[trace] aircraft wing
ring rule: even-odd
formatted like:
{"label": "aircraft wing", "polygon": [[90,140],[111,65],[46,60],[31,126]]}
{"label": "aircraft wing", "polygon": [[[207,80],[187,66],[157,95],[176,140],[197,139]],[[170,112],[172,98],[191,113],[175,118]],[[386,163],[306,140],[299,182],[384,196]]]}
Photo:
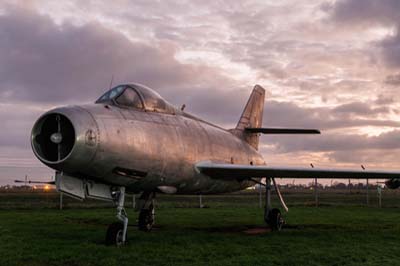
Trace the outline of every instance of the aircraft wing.
{"label": "aircraft wing", "polygon": [[212,178],[216,179],[233,180],[231,179],[242,180],[259,177],[284,178],[316,178],[339,179],[386,179],[400,178],[400,172],[379,171],[357,170],[338,169],[316,168],[303,168],[281,167],[245,165],[231,164],[220,164],[209,162],[198,162],[195,167],[197,171]]}

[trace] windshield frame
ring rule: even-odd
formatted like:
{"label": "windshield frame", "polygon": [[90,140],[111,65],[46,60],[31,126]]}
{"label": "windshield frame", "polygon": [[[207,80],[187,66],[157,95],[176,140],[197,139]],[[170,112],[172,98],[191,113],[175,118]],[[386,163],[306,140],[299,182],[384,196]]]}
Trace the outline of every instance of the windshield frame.
{"label": "windshield frame", "polygon": [[[141,110],[147,112],[161,113],[174,115],[177,113],[177,109],[172,105],[164,99],[155,91],[143,85],[139,84],[131,83],[117,85],[107,91],[96,100],[95,104],[109,104],[120,108],[129,109]],[[121,96],[128,88],[133,90],[139,97],[141,104],[141,108],[134,106],[130,106],[122,105],[117,102],[117,98]],[[110,94],[119,87],[123,88],[110,99]],[[162,106],[158,103],[152,103],[152,101],[162,101]]]}
{"label": "windshield frame", "polygon": [[[145,107],[142,95],[133,87],[129,85],[124,85],[124,89],[118,94],[112,98],[113,103],[117,106],[122,108],[126,108],[138,110],[145,110]],[[130,89],[137,95],[141,105],[141,107],[132,106],[128,105],[125,105],[118,103],[117,99],[124,94],[126,90],[127,90]]]}
{"label": "windshield frame", "polygon": [[[115,87],[110,89],[103,94],[97,99],[95,103],[108,103],[112,102],[115,103],[115,99],[121,95],[125,90],[127,86],[128,85],[119,85]],[[118,92],[111,98],[110,99],[110,94],[114,91],[122,87],[122,89]],[[106,99],[103,99],[104,98]]]}
{"label": "windshield frame", "polygon": [[[95,103],[110,104],[116,106],[120,108],[125,108],[139,110],[146,110],[144,102],[143,97],[135,87],[131,86],[128,84],[122,84],[110,89],[101,96],[100,97]],[[141,107],[140,107],[125,105],[118,103],[117,100],[120,96],[124,94],[127,89],[130,89],[134,91],[138,97],[141,105]],[[111,95],[113,91],[118,90],[118,88],[123,88],[119,90],[121,91],[117,91],[117,93],[110,98],[110,93]],[[102,100],[105,96],[106,98]]]}

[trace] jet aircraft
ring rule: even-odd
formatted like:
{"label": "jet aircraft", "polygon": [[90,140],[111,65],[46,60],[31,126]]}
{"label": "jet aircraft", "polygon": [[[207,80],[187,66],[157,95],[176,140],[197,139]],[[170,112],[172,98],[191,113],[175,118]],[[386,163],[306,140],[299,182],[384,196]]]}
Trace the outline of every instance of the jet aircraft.
{"label": "jet aircraft", "polygon": [[273,167],[267,165],[263,157],[258,151],[260,134],[320,134],[317,129],[262,128],[265,91],[259,84],[255,86],[235,128],[225,129],[197,117],[171,105],[152,89],[139,84],[128,83],[116,86],[105,93],[93,104],[59,107],[45,113],[34,124],[31,135],[31,143],[33,151],[37,158],[46,165],[56,170],[55,183],[58,191],[82,200],[88,198],[112,201],[116,204],[118,222],[112,223],[108,228],[106,235],[106,245],[123,245],[126,241],[128,218],[124,207],[126,193],[141,194],[137,206],[139,213],[138,226],[140,230],[150,231],[154,223],[154,198],[156,193],[177,194],[214,194],[238,191],[260,183],[261,178],[266,178],[265,190],[266,200],[263,220],[274,229],[281,230],[283,221],[280,209],[271,209],[270,200],[271,187],[274,186],[284,209],[288,210],[274,178],[360,178],[388,179],[385,185],[394,189],[400,186],[400,172],[341,170],[336,169]]}

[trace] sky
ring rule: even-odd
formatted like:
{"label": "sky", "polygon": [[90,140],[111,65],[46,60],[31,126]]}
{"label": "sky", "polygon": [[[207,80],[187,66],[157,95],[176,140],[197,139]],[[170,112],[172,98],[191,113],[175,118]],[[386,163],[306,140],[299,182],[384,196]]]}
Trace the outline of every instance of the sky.
{"label": "sky", "polygon": [[144,84],[154,89],[175,106],[187,105],[185,110],[227,128],[234,127],[254,85],[259,84],[267,90],[263,126],[269,127],[283,127],[320,128],[323,134],[318,136],[262,136],[260,150],[269,165],[309,166],[351,167],[359,169],[361,163],[368,169],[400,169],[400,107],[399,103],[400,69],[400,0],[339,0],[225,1],[213,0],[169,1],[125,0],[103,1],[14,1],[2,0],[0,5],[0,119],[2,126],[0,133],[0,186],[29,175],[29,179],[46,180],[54,174],[34,157],[29,141],[31,127],[40,114],[56,106],[94,102],[108,87],[112,78],[114,84],[131,81]]}

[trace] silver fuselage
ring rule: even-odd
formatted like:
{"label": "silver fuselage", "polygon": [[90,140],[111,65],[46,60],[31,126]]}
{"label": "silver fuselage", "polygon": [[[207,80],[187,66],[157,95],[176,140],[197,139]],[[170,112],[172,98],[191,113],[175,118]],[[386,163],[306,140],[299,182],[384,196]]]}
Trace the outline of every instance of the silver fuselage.
{"label": "silver fuselage", "polygon": [[180,111],[172,114],[144,111],[104,104],[92,104],[88,105],[57,108],[46,113],[37,122],[32,132],[32,142],[43,118],[52,114],[62,115],[70,121],[75,131],[75,141],[71,150],[65,158],[54,160],[47,160],[32,143],[36,156],[44,163],[55,170],[64,172],[79,178],[97,181],[116,186],[125,186],[128,191],[136,193],[143,191],[154,191],[161,187],[169,187],[176,188],[176,194],[207,194],[231,192],[241,190],[255,183],[248,181],[229,181],[212,179],[196,171],[195,164],[202,161],[209,161],[223,163],[248,164],[261,165],[265,163],[262,156],[250,145],[229,131]]}

